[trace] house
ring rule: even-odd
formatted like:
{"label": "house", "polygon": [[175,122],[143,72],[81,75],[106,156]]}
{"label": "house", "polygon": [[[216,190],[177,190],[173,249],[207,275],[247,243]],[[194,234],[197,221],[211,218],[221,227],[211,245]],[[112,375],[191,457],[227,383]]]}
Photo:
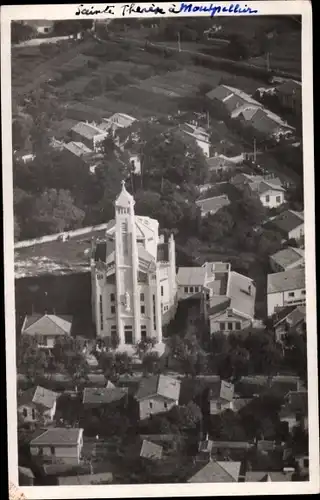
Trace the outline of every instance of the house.
{"label": "house", "polygon": [[252,279],[233,271],[228,272],[226,291],[222,294],[218,289],[214,287],[219,277],[215,276],[215,281],[208,285],[211,289],[208,314],[209,315],[210,333],[221,332],[228,334],[233,331],[240,331],[251,326],[254,319],[255,309],[256,288]]}
{"label": "house", "polygon": [[44,388],[38,385],[36,389],[32,388],[25,391],[20,395],[18,395],[18,412],[25,423],[38,423],[39,421],[52,422],[54,418],[56,411],[57,400],[60,394]]}
{"label": "house", "polygon": [[280,179],[269,176],[251,175],[244,173],[239,173],[231,179],[231,183],[239,189],[255,193],[258,195],[263,206],[267,208],[276,208],[285,202],[285,190],[282,186]]}
{"label": "house", "polygon": [[226,85],[219,85],[219,86],[207,93],[206,95],[209,100],[214,102],[216,101],[221,103],[230,116],[239,108],[244,105],[253,105],[262,108],[262,104],[255,100],[248,94],[236,88]]}
{"label": "house", "polygon": [[292,470],[286,471],[285,469],[282,471],[248,471],[245,476],[245,482],[281,482],[292,481],[293,472]]}
{"label": "house", "polygon": [[68,315],[44,314],[32,314],[25,317],[22,327],[21,332],[22,335],[30,335],[37,338],[39,347],[52,348],[54,346],[56,339],[62,336],[71,335],[73,318]]}
{"label": "house", "polygon": [[297,391],[289,391],[285,398],[284,397],[285,402],[282,407],[279,413],[279,418],[281,422],[285,422],[287,425],[289,433],[299,424],[303,426],[307,427],[308,409],[308,394],[306,390],[299,390]]}
{"label": "house", "polygon": [[126,406],[128,401],[128,388],[126,387],[121,388],[109,383],[107,387],[100,388],[96,388],[90,387],[84,389],[82,402],[85,409],[93,409],[100,408],[102,409],[107,406],[117,406],[121,405]]}
{"label": "house", "polygon": [[271,274],[268,275],[267,284],[267,311],[270,318],[277,310],[290,305],[304,305],[306,301],[305,278],[305,270],[302,268],[298,268],[292,269],[283,272]]}
{"label": "house", "polygon": [[32,470],[29,468],[19,466],[18,468],[19,480],[19,486],[34,486],[35,476]]}
{"label": "house", "polygon": [[296,114],[300,116],[302,112],[302,83],[294,80],[287,80],[282,83],[276,87],[276,94],[282,106],[291,110]]}
{"label": "house", "polygon": [[30,452],[32,457],[53,463],[58,463],[70,465],[77,465],[80,463],[83,444],[83,428],[60,428],[56,427],[47,430],[30,442]]}
{"label": "house", "polygon": [[72,141],[63,145],[64,150],[71,154],[71,155],[83,160],[87,158],[92,155],[93,151],[83,143],[81,142]]}
{"label": "house", "polygon": [[304,250],[299,248],[289,247],[284,249],[283,249],[270,256],[269,261],[270,259],[270,265],[271,269],[275,272],[279,272],[286,271],[290,269],[301,268],[305,266]]}
{"label": "house", "polygon": [[110,472],[101,472],[103,473],[82,474],[71,476],[58,477],[58,486],[87,485],[91,485],[108,484],[112,483],[113,479],[113,474]]}
{"label": "house", "polygon": [[181,300],[202,292],[205,284],[206,274],[206,267],[180,267],[177,274],[178,294],[178,299]]}
{"label": "house", "polygon": [[211,333],[222,331],[226,333],[233,331],[242,330],[250,326],[254,319],[256,288],[252,279],[231,270],[230,264],[221,262],[207,262],[200,267],[180,267],[177,274],[178,298],[180,301],[192,298],[199,298],[202,309],[202,314],[205,320],[209,322]]}
{"label": "house", "polygon": [[220,390],[218,395],[215,394],[214,395],[212,389],[209,394],[210,410],[210,415],[216,415],[227,409],[232,409],[232,403],[234,396],[234,384],[222,380],[220,386]]}
{"label": "house", "polygon": [[248,187],[250,191],[255,193],[258,195],[263,206],[270,209],[279,207],[281,205],[285,202],[285,189],[282,187],[280,179],[275,179],[266,180],[255,182],[249,183]]}
{"label": "house", "polygon": [[29,21],[24,21],[24,24],[28,25],[34,29],[38,34],[49,34],[53,31],[54,25],[54,21],[52,20],[27,20]]}
{"label": "house", "polygon": [[206,157],[209,158],[210,156],[211,149],[210,134],[203,128],[198,126],[194,123],[185,123],[181,128],[182,132],[192,138],[193,138],[196,143]]}
{"label": "house", "polygon": [[139,415],[141,420],[147,418],[152,415],[170,410],[173,406],[178,405],[180,393],[180,381],[168,376],[162,375],[155,375],[141,380],[137,393],[136,393],[135,398],[139,406]]}
{"label": "house", "polygon": [[294,129],[294,128],[282,120],[279,116],[260,106],[244,104],[231,113],[231,118],[238,118],[244,121],[248,125],[261,134],[271,137],[279,138],[286,135],[291,135]]}
{"label": "house", "polygon": [[162,457],[163,447],[148,440],[144,439],[142,443],[142,444],[140,452],[140,457],[143,458],[151,460],[160,460]]}
{"label": "house", "polygon": [[226,483],[231,482],[237,482],[239,481],[241,462],[225,461],[210,461],[206,465],[201,467],[192,477],[188,479],[187,483],[207,483],[222,482]]}
{"label": "house", "polygon": [[305,334],[306,330],[306,306],[290,306],[279,311],[279,313],[275,315],[273,326],[275,334],[275,338],[277,342],[282,342],[284,336],[292,331],[296,333]]}
{"label": "house", "polygon": [[221,154],[216,154],[212,157],[207,159],[208,168],[210,172],[220,173],[234,170],[237,166],[242,163],[244,159],[243,155],[237,156],[239,157],[229,158]]}
{"label": "house", "polygon": [[264,226],[267,228],[272,228],[280,232],[283,236],[284,240],[288,241],[293,239],[297,241],[304,237],[304,217],[303,213],[291,210],[286,210],[277,216],[270,219]]}
{"label": "house", "polygon": [[104,131],[99,128],[95,125],[87,122],[80,122],[75,125],[71,128],[70,134],[72,138],[72,142],[83,143],[89,150],[97,152],[99,149],[99,147],[103,141],[108,135],[108,131]]}
{"label": "house", "polygon": [[208,215],[213,215],[217,213],[220,209],[226,206],[230,205],[230,203],[229,199],[227,195],[219,195],[221,196],[209,197],[211,198],[200,199],[196,201],[196,206],[200,208],[201,212],[201,216],[204,217]]}

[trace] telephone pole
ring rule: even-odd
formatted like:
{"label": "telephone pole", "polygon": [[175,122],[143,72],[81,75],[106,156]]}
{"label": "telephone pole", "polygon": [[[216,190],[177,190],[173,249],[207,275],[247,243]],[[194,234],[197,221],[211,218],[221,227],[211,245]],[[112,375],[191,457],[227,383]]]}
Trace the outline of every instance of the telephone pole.
{"label": "telephone pole", "polygon": [[178,51],[181,52],[181,43],[180,34],[180,30],[178,33]]}
{"label": "telephone pole", "polygon": [[270,69],[270,54],[268,51],[266,55],[267,59],[267,70],[269,73]]}
{"label": "telephone pole", "polygon": [[256,138],[254,138],[253,147],[253,151],[254,163],[256,163],[256,153],[257,155],[256,146]]}

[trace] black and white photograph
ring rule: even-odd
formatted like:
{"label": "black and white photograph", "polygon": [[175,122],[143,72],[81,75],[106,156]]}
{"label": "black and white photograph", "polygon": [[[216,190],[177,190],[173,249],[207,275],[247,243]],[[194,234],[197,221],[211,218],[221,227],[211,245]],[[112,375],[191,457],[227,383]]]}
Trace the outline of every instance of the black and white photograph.
{"label": "black and white photograph", "polygon": [[[14,422],[10,436],[15,448],[16,487],[32,500],[38,487],[58,496],[63,488],[91,486],[158,485],[152,496],[164,495],[166,486],[209,482],[209,495],[224,483],[249,495],[254,482],[298,483],[290,491],[319,492],[319,470],[317,386],[317,333],[315,295],[314,203],[312,109],[306,109],[306,75],[312,72],[310,36],[302,37],[305,15],[311,16],[311,3],[302,2],[241,2],[227,11],[206,3],[128,4],[115,13],[109,4],[38,6],[31,19],[26,5],[8,21],[10,116],[3,126],[9,152],[4,173],[6,259],[6,310],[8,421]],[[259,16],[259,5],[298,3],[298,8],[278,14],[276,6]],[[46,6],[56,15],[46,17]],[[303,61],[309,55],[307,73]]]}

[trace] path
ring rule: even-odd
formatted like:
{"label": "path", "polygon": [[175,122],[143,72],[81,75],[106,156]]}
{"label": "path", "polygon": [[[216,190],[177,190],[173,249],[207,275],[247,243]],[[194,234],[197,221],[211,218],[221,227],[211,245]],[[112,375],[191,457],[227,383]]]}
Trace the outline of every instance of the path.
{"label": "path", "polygon": [[11,48],[16,48],[31,47],[38,46],[44,43],[46,44],[48,43],[53,44],[51,43],[56,43],[60,41],[69,39],[72,37],[69,35],[65,36],[54,37],[42,38],[36,38],[24,41],[17,44],[13,44]]}

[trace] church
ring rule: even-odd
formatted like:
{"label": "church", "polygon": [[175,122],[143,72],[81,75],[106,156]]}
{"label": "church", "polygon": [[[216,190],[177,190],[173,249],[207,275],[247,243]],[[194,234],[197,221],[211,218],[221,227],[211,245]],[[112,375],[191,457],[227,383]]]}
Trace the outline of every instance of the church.
{"label": "church", "polygon": [[115,202],[115,219],[108,223],[104,239],[95,242],[92,249],[91,262],[92,297],[92,311],[97,337],[119,338],[119,347],[135,344],[146,338],[154,338],[158,344],[162,344],[162,327],[171,320],[175,313],[177,292],[176,273],[175,242],[172,234],[166,242],[164,236],[159,236],[159,224],[157,220],[142,216],[135,215],[134,208],[135,204],[134,197],[126,190],[124,180],[121,191]]}

